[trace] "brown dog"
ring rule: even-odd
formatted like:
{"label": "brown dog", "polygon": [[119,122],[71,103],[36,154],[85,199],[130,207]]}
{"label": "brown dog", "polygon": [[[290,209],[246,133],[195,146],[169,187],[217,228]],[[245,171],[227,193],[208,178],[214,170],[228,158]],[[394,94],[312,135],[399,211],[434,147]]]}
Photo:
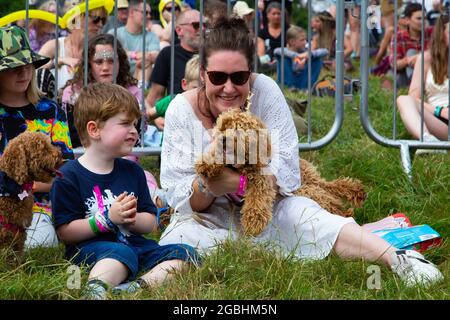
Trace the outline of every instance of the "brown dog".
{"label": "brown dog", "polygon": [[233,161],[239,160],[231,165],[239,174],[247,177],[247,186],[245,194],[245,201],[241,210],[241,223],[244,233],[250,235],[257,235],[264,229],[272,217],[272,209],[276,194],[272,181],[268,175],[262,174],[262,170],[267,167],[271,153],[271,147],[269,134],[261,120],[247,112],[242,112],[238,109],[232,109],[218,117],[213,134],[214,141],[210,150],[196,163],[196,172],[201,176],[209,178],[220,175],[227,164],[226,150],[233,150]]}
{"label": "brown dog", "polygon": [[361,181],[347,177],[343,178],[339,178],[331,181],[327,181],[320,176],[320,174],[311,162],[302,159],[300,160],[301,178],[301,187],[293,194],[300,196],[305,196],[315,201],[323,208],[331,213],[346,217],[353,216],[354,208],[358,208],[362,206],[366,198],[366,193],[362,184]]}
{"label": "brown dog", "polygon": [[[227,164],[225,160],[227,148],[231,147],[234,154],[234,159],[239,159],[239,153],[245,154],[245,162],[231,164],[240,175],[246,175],[248,180],[246,192],[244,197],[245,201],[241,211],[241,223],[245,234],[256,236],[266,227],[272,216],[273,205],[275,201],[276,195],[272,180],[261,171],[268,165],[267,159],[260,158],[261,150],[266,150],[265,154],[270,157],[271,150],[269,133],[265,130],[265,126],[259,118],[249,112],[243,112],[238,109],[232,109],[220,115],[214,128],[212,148],[196,162],[196,171],[200,176],[209,177],[219,176]],[[345,208],[342,199],[346,199],[352,205],[360,208],[366,196],[364,188],[360,181],[349,178],[337,179],[329,182],[323,179],[311,163],[302,159],[300,161],[302,185],[294,194],[310,198],[318,203],[322,207],[332,213],[344,216],[350,216],[354,213],[352,208]],[[253,161],[250,153],[254,154],[257,149],[257,157],[253,156]],[[256,144],[257,148],[251,148],[252,144]]]}
{"label": "brown dog", "polygon": [[26,131],[10,141],[5,149],[3,154],[0,159],[0,248],[9,248],[20,257],[23,252],[24,244],[26,237],[25,229],[30,226],[32,219],[32,210],[34,202],[32,192],[33,181],[38,181],[48,183],[54,178],[58,168],[62,165],[62,155],[58,148],[52,145],[49,137],[42,133]]}

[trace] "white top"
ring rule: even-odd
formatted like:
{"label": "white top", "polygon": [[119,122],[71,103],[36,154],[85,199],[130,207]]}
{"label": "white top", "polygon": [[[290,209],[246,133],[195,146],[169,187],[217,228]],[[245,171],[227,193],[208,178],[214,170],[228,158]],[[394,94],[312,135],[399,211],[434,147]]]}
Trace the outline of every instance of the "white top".
{"label": "white top", "polygon": [[[74,75],[74,72],[70,73],[68,65],[63,65],[58,69],[58,73],[57,86],[58,90],[65,86],[65,85],[67,81],[72,79]],[[65,37],[61,37],[59,38],[58,39],[58,58],[65,57],[65,52],[64,41]],[[52,70],[52,73],[55,74],[54,70]]]}
{"label": "white top", "polygon": [[435,83],[431,68],[428,70],[425,85],[425,90],[427,97],[428,101],[433,107],[442,106],[448,106],[449,102],[448,99],[449,81],[447,77],[443,84],[439,85]]}
{"label": "white top", "polygon": [[[179,94],[171,102],[166,113],[163,145],[162,146],[160,179],[162,188],[167,188],[167,199],[170,206],[174,208],[177,213],[193,213],[189,199],[192,193],[192,182],[196,178],[195,167],[195,162],[207,149],[211,142],[211,135],[203,126],[201,122],[197,117],[190,104],[183,94]],[[251,100],[251,112],[260,117],[267,127],[271,134],[273,155],[269,167],[272,174],[276,176],[280,194],[288,196],[300,187],[300,174],[299,161],[298,138],[290,110],[282,93],[275,81],[260,73],[255,80],[252,90],[254,94]],[[223,202],[223,197],[219,197],[215,201]]]}

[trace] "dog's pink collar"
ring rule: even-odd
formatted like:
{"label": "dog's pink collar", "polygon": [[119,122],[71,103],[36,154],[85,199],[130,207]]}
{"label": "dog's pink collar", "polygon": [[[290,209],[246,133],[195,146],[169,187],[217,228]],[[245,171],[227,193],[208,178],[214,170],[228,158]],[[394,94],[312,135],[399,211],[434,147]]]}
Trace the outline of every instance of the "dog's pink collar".
{"label": "dog's pink collar", "polygon": [[7,176],[7,175],[4,171],[0,171],[0,197],[18,197],[22,201],[27,197],[32,195],[33,187],[33,183],[27,183],[20,185],[14,180]]}
{"label": "dog's pink collar", "polygon": [[27,183],[22,186],[22,191],[21,193],[17,195],[20,200],[23,201],[23,199],[31,195],[32,195],[33,183]]}
{"label": "dog's pink collar", "polygon": [[5,223],[5,219],[3,215],[0,214],[0,229],[3,228],[4,228],[8,231],[17,232],[21,232],[25,230],[26,229],[22,227],[15,224],[9,223]]}

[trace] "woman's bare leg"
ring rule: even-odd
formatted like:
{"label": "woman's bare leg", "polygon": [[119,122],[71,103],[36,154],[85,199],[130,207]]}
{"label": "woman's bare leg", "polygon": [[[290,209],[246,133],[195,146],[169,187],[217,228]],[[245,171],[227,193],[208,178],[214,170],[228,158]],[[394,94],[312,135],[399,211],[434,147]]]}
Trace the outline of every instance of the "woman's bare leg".
{"label": "woman's bare leg", "polygon": [[[402,119],[408,131],[414,138],[419,140],[421,135],[421,125],[422,119],[420,113],[421,108],[420,103],[416,99],[411,96],[406,95],[402,95],[397,98],[397,106],[399,110]],[[447,140],[448,131],[448,127],[441,121],[434,116],[427,107],[424,107],[424,125],[423,129],[424,133],[430,133],[438,138],[442,140]]]}
{"label": "woman's bare leg", "polygon": [[390,257],[397,249],[381,238],[365,230],[360,226],[354,223],[350,223],[345,225],[341,230],[335,243],[333,250],[340,258],[353,260],[362,258],[368,261],[377,262],[381,262],[387,266],[391,265]]}

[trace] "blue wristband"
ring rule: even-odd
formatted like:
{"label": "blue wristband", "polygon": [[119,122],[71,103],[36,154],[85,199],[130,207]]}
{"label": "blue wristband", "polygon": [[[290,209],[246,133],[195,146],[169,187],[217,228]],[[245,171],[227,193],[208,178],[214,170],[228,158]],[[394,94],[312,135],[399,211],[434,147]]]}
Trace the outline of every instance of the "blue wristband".
{"label": "blue wristband", "polygon": [[109,215],[109,210],[105,208],[104,214],[106,223],[109,228],[115,232],[117,231],[118,227],[110,220]]}
{"label": "blue wristband", "polygon": [[440,118],[441,114],[441,112],[443,108],[442,106],[436,106],[436,107],[434,111],[434,116],[438,118]]}

